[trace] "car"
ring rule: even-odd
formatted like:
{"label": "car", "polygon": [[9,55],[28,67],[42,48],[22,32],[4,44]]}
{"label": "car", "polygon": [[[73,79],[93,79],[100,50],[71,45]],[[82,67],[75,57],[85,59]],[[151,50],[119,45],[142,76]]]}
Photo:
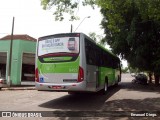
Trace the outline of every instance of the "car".
{"label": "car", "polygon": [[1,88],[6,87],[7,87],[7,84],[5,83],[7,83],[6,80],[7,79],[1,78],[0,79],[0,91],[1,89]]}
{"label": "car", "polygon": [[132,77],[135,77],[136,75],[136,73],[130,73]]}
{"label": "car", "polygon": [[132,80],[132,82],[141,84],[146,85],[147,85],[147,76],[144,74],[139,73],[139,74],[136,75],[134,80]]}

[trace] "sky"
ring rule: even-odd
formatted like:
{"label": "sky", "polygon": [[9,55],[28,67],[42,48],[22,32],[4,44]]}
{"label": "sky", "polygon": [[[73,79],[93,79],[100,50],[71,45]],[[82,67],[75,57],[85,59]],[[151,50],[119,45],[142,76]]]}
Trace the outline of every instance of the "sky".
{"label": "sky", "polygon": [[77,15],[80,16],[80,20],[71,22],[67,19],[63,20],[65,21],[59,22],[54,20],[53,12],[49,10],[43,10],[39,0],[0,0],[0,37],[11,33],[12,19],[14,15],[15,19],[15,23],[14,34],[27,34],[33,37],[37,38],[46,35],[58,33],[70,32],[70,28],[72,23],[73,25],[73,31],[77,28],[80,23],[85,17],[90,16],[90,18],[86,18],[83,22],[79,27],[76,32],[82,32],[86,34],[90,33],[91,32],[95,32],[100,35],[104,33],[102,29],[100,29],[100,24],[102,17],[99,11],[99,9],[93,10],[89,7],[85,8],[86,9],[80,7],[79,12],[77,12]]}
{"label": "sky", "polygon": [[[65,33],[70,32],[71,24],[73,25],[73,30],[74,32],[77,27],[79,28],[75,31],[78,32],[82,32],[88,35],[90,32],[94,32],[98,35],[104,35],[100,25],[102,18],[102,16],[99,10],[99,8],[94,9],[94,10],[90,7],[85,7],[85,8],[81,6],[77,12],[76,10],[76,14],[80,17],[80,20],[74,21],[69,21],[69,19],[65,19],[65,20],[61,22],[57,21],[54,20],[53,11],[51,10],[43,10],[41,5],[40,0],[0,0],[0,38],[9,34],[11,34],[12,26],[12,22],[13,16],[15,17],[14,30],[14,34],[27,34],[37,39],[37,38],[48,35],[59,33]],[[126,61],[122,61],[124,68],[127,64]],[[90,16],[90,18],[86,17]]]}

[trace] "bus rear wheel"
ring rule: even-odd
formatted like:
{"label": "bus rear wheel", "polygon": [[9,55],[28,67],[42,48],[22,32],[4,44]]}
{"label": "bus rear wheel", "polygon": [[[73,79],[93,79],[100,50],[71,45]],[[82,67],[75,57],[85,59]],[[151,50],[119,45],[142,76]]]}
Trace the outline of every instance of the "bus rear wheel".
{"label": "bus rear wheel", "polygon": [[75,92],[68,92],[69,95],[75,95],[77,93]]}
{"label": "bus rear wheel", "polygon": [[102,91],[103,95],[106,95],[108,90],[108,83],[109,82],[105,81],[104,87]]}
{"label": "bus rear wheel", "polygon": [[118,74],[118,79],[116,83],[115,82],[115,86],[118,86],[118,84],[121,80],[120,81],[120,76]]}

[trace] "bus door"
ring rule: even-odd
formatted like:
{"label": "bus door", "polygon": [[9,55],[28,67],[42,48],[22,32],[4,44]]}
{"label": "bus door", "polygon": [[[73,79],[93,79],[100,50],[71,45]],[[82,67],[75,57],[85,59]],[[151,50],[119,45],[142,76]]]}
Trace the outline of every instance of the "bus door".
{"label": "bus door", "polygon": [[95,91],[99,84],[98,77],[99,79],[99,67],[97,66],[96,51],[95,53],[96,49],[94,48],[96,48],[94,44],[87,40],[85,40],[85,49],[86,55],[87,71],[87,87]]}
{"label": "bus door", "polygon": [[99,66],[97,66],[96,71],[96,88],[98,88],[100,84],[100,74],[99,76],[100,72]]}
{"label": "bus door", "polygon": [[101,70],[102,72],[100,65],[101,67],[102,62],[102,58],[101,57],[102,51],[97,47],[95,51],[95,56],[97,57],[95,57],[97,69],[96,70],[96,75],[97,73],[96,78],[96,88],[99,88],[100,87],[101,75]]}
{"label": "bus door", "polygon": [[98,74],[97,67],[92,65],[87,64],[87,86],[91,89],[97,90],[95,89],[97,86],[97,81],[98,76],[97,72]]}

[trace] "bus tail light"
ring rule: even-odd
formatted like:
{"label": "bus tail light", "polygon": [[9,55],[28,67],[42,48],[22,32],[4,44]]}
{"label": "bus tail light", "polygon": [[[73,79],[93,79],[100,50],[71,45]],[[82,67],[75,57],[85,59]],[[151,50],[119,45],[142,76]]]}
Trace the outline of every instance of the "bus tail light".
{"label": "bus tail light", "polygon": [[35,81],[38,82],[39,82],[39,72],[37,67],[35,70]]}
{"label": "bus tail light", "polygon": [[82,82],[84,79],[84,72],[83,68],[79,66],[78,81],[76,82]]}

